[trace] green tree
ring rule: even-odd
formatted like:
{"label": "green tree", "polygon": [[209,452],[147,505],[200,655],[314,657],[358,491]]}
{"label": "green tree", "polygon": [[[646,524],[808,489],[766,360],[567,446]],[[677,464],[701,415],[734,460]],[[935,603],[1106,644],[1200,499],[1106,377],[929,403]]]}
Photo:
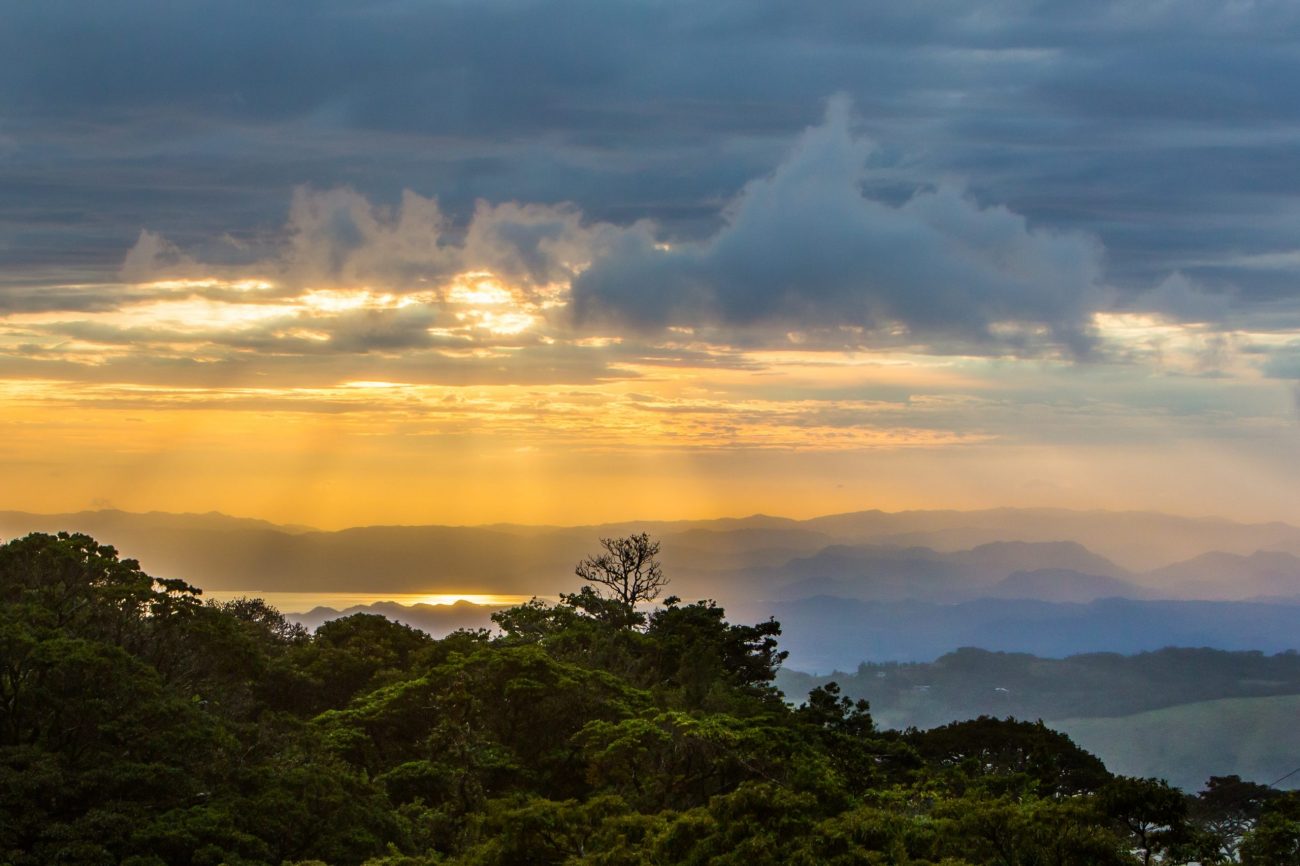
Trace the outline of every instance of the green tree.
{"label": "green tree", "polygon": [[1107,827],[1092,803],[1086,800],[1004,796],[989,797],[984,791],[972,790],[962,797],[949,799],[936,805],[933,815],[939,825],[935,840],[935,853],[976,863],[1003,866],[1120,866],[1131,862],[1124,841]]}
{"label": "green tree", "polygon": [[632,628],[644,622],[644,616],[637,611],[637,605],[657,599],[668,581],[657,558],[661,544],[643,533],[617,538],[600,538],[603,553],[585,558],[575,567],[576,575],[589,583],[592,593],[580,593],[570,596],[574,603],[591,613],[625,628]]}
{"label": "green tree", "polygon": [[1005,791],[1027,784],[1043,795],[1065,795],[1096,791],[1112,778],[1100,760],[1076,745],[1065,735],[1046,727],[1042,722],[1032,723],[984,716],[974,720],[953,723],[926,731],[911,731],[905,739],[929,763],[939,770],[953,771],[987,787],[996,782]]}
{"label": "green tree", "polygon": [[1300,866],[1300,792],[1290,791],[1270,799],[1256,825],[1243,840],[1240,847],[1240,854],[1242,866]]}
{"label": "green tree", "polygon": [[1177,855],[1183,852],[1193,841],[1188,818],[1188,797],[1161,780],[1121,777],[1113,778],[1099,793],[1099,807],[1127,837],[1132,848],[1137,851],[1141,862],[1146,866],[1154,862],[1178,862]]}
{"label": "green tree", "polygon": [[1204,788],[1190,804],[1190,816],[1198,834],[1199,858],[1206,862],[1236,862],[1238,849],[1243,839],[1257,823],[1269,802],[1279,796],[1279,792],[1268,786],[1242,780],[1238,775],[1223,777],[1211,777]]}
{"label": "green tree", "polygon": [[723,609],[710,600],[682,606],[677,598],[669,597],[663,607],[651,612],[645,634],[644,653],[648,661],[644,667],[641,684],[657,691],[670,702],[688,708],[743,713],[771,707],[779,702],[778,693],[770,686],[786,653],[778,649],[779,624],[772,620],[752,626],[727,623]]}
{"label": "green tree", "polygon": [[1188,818],[1188,798],[1158,781],[1112,778],[1097,759],[1044,725],[983,717],[927,731],[877,731],[866,700],[850,700],[833,682],[813,691],[798,709],[786,705],[771,684],[782,660],[778,623],[732,624],[712,600],[683,605],[676,597],[644,616],[635,606],[658,589],[657,545],[642,535],[630,539],[646,556],[622,562],[622,547],[610,540],[601,573],[629,576],[627,596],[598,581],[554,606],[537,601],[498,614],[499,633],[460,631],[440,640],[377,616],[343,617],[309,634],[257,599],[202,605],[197,590],[180,581],[158,581],[86,535],[32,535],[0,546],[0,864],[68,863],[176,866],[515,864],[860,864],[1058,866],[1230,861],[1236,839],[1243,864],[1295,864],[1300,856],[1300,798],[1233,779],[1213,779]]}

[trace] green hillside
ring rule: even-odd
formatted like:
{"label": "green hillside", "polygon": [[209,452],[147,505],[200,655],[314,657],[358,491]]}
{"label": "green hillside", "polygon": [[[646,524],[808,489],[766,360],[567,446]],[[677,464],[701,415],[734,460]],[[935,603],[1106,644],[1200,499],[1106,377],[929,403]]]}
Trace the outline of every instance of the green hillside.
{"label": "green hillside", "polygon": [[[1115,718],[1078,718],[1049,722],[1050,726],[1067,734],[1078,745],[1102,758],[1111,771],[1125,775],[1164,778],[1185,790],[1196,791],[1208,777],[1234,774],[1267,785],[1300,766],[1300,695],[1214,700],[1172,707]],[[1278,787],[1300,787],[1300,773]]]}

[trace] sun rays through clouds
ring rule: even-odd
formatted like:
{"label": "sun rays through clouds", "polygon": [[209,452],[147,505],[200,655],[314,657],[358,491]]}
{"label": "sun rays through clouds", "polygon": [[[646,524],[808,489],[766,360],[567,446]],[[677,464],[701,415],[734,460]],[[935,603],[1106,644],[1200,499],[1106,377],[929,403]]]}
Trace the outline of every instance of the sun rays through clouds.
{"label": "sun rays through clouds", "polygon": [[[823,123],[805,130],[771,172],[748,182],[723,208],[710,234],[680,238],[649,217],[623,223],[591,218],[574,205],[480,201],[464,220],[446,214],[436,199],[407,191],[390,206],[348,188],[298,188],[289,203],[287,222],[258,247],[205,256],[146,228],[111,279],[9,291],[0,314],[0,388],[10,468],[36,489],[50,466],[65,477],[42,494],[52,507],[69,507],[107,485],[159,492],[164,471],[192,480],[169,494],[177,508],[219,488],[259,490],[263,508],[291,513],[294,489],[333,504],[328,520],[345,521],[352,489],[358,516],[388,489],[394,516],[432,490],[480,501],[479,517],[493,519],[485,489],[505,491],[533,517],[557,508],[584,520],[655,475],[650,498],[661,511],[713,470],[728,493],[702,499],[724,511],[747,510],[757,472],[780,502],[850,501],[926,504],[975,495],[941,482],[924,498],[880,484],[881,453],[915,452],[937,468],[979,459],[1013,469],[991,483],[988,499],[1021,497],[1032,488],[1048,503],[1089,471],[1061,460],[1045,480],[1040,465],[1011,454],[1108,445],[1098,477],[1120,476],[1145,441],[1185,441],[1226,451],[1283,449],[1294,431],[1290,396],[1276,381],[1300,339],[1289,321],[1242,314],[1177,272],[1127,302],[1107,283],[1102,243],[1087,233],[1035,226],[1005,206],[984,203],[947,178],[890,201],[869,196],[874,144],[859,134],[849,102],[836,97]],[[815,458],[841,476],[829,490]],[[624,481],[601,482],[622,459]]]}

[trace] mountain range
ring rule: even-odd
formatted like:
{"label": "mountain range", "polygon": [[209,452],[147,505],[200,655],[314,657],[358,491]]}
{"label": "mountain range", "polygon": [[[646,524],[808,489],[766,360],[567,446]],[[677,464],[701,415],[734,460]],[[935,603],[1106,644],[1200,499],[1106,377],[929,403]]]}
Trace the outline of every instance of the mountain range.
{"label": "mountain range", "polygon": [[[827,587],[864,599],[939,597],[951,601],[980,594],[1053,591],[1053,574],[1020,577],[994,591],[995,586],[1018,572],[1054,572],[1078,594],[1091,585],[1104,594],[1182,598],[1241,599],[1300,595],[1300,528],[1282,523],[1251,524],[1141,512],[1068,511],[1056,509],[996,509],[979,511],[858,512],[799,521],[762,515],[702,521],[649,521],[573,527],[523,526],[373,526],[327,531],[216,514],[138,514],[109,510],[47,515],[0,511],[0,538],[36,531],[82,531],[114,545],[155,575],[183,578],[211,589],[263,591],[437,592],[466,591],[550,595],[573,588],[572,565],[596,547],[598,538],[645,531],[662,541],[662,560],[680,595],[769,595],[784,598],[823,593]],[[1080,575],[1132,583],[1084,581]]]}
{"label": "mountain range", "polygon": [[799,521],[762,515],[705,521],[619,523],[584,527],[514,526],[376,526],[324,531],[214,514],[190,515],[96,511],[52,516],[0,511],[0,538],[36,531],[81,530],[139,560],[146,572],[229,593],[344,592],[372,598],[361,606],[285,610],[310,625],[349,611],[370,610],[440,633],[463,627],[487,627],[492,608],[387,605],[386,593],[481,593],[552,596],[578,588],[573,564],[596,549],[600,538],[645,531],[658,538],[670,592],[686,599],[716,598],[734,621],[780,620],[792,665],[821,671],[869,660],[928,660],[965,645],[1057,656],[1103,650],[1134,652],[1171,645],[1278,651],[1296,647],[1300,623],[1300,528],[1280,523],[1255,524],[1137,512],[1083,512],[1046,509],[996,509],[981,511],[858,512]]}

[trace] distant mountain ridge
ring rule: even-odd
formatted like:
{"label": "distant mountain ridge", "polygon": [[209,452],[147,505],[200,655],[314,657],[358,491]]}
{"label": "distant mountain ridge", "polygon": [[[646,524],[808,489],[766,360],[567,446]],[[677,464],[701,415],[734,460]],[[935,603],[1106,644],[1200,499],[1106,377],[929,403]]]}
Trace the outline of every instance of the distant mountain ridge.
{"label": "distant mountain ridge", "polygon": [[749,581],[776,587],[775,598],[795,598],[821,594],[838,595],[865,600],[899,600],[907,598],[951,602],[976,598],[988,594],[1011,574],[1028,570],[1075,574],[1114,579],[1117,590],[1128,585],[1118,579],[1128,572],[1074,542],[1012,542],[991,542],[966,551],[945,553],[922,547],[902,548],[887,546],[830,546],[809,557],[797,557],[782,565],[751,571]]}
{"label": "distant mountain ridge", "polygon": [[648,530],[663,543],[661,558],[679,596],[790,601],[821,594],[868,600],[921,600],[952,603],[989,597],[1089,602],[1112,594],[1131,598],[1170,597],[1242,600],[1259,596],[1282,599],[1300,596],[1300,528],[1280,523],[1248,524],[1147,513],[1084,512],[1047,509],[995,509],[982,511],[857,512],[801,521],[764,515],[716,520],[625,522],[583,527],[453,526],[372,526],[326,532],[216,514],[135,514],[112,510],[53,515],[0,512],[0,537],[63,529],[86,532],[137,559],[150,574],[183,578],[212,589],[258,592],[306,590],[382,593],[484,592],[551,595],[574,588],[573,565],[596,547],[599,537]]}
{"label": "distant mountain ridge", "polygon": [[1199,597],[1217,599],[1239,597],[1300,596],[1300,557],[1285,552],[1260,550],[1245,556],[1238,554],[1214,551],[1152,571],[1145,576],[1148,585]]}
{"label": "distant mountain ridge", "polygon": [[989,597],[1015,599],[1038,599],[1044,601],[1086,603],[1105,598],[1133,598],[1138,599],[1154,597],[1155,593],[1132,582],[1108,576],[1084,573],[1070,569],[1044,568],[1013,573],[995,585],[985,594]]}
{"label": "distant mountain ridge", "polygon": [[[781,621],[791,666],[812,670],[852,667],[865,660],[925,661],[966,645],[1055,656],[1092,651],[1138,652],[1172,645],[1282,651],[1300,644],[1300,561],[1284,547],[1300,544],[1300,529],[1282,524],[1243,524],[1146,514],[998,509],[978,512],[865,512],[799,521],[763,516],[713,521],[622,523],[591,527],[528,527],[376,526],[326,532],[219,515],[133,514],[117,511],[42,516],[0,511],[0,536],[61,529],[84,531],[140,561],[147,572],[226,592],[331,591],[371,595],[379,603],[386,593],[481,593],[552,596],[575,589],[574,563],[595,550],[600,536],[645,530],[657,536],[671,592],[686,599],[715,598],[736,622]],[[381,613],[435,633],[489,626],[490,608],[426,609],[376,603],[347,609]],[[900,545],[890,540],[929,532],[980,542],[963,549]],[[1132,565],[1155,554],[1133,555],[1124,539],[1146,533],[1156,551],[1178,554],[1147,570]],[[341,611],[289,611],[314,624]]]}
{"label": "distant mountain ridge", "polygon": [[296,534],[321,531],[313,527],[293,524],[279,524],[260,519],[233,516],[217,511],[198,513],[178,513],[157,511],[131,512],[112,508],[65,513],[41,514],[10,510],[0,510],[0,530],[15,524],[32,525],[39,524],[52,528],[39,530],[32,529],[26,531],[58,531],[53,528],[66,529],[70,526],[80,527],[77,531],[87,531],[91,528],[111,531],[115,528],[134,530],[145,528],[163,529],[216,530],[264,530]]}

